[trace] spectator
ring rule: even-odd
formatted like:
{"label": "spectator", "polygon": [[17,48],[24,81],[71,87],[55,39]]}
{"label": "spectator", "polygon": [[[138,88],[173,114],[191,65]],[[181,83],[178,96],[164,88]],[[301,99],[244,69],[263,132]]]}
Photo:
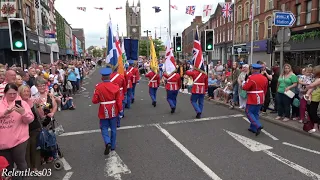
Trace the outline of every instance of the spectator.
{"label": "spectator", "polygon": [[300,107],[299,105],[300,117],[300,122],[302,122],[306,120],[307,102],[305,98],[303,97],[306,95],[307,89],[306,91],[306,86],[311,84],[314,80],[313,75],[313,68],[309,66],[304,69],[303,68],[303,73],[301,77],[300,75],[298,89],[299,89]]}
{"label": "spectator", "polygon": [[[18,170],[23,171],[27,169],[27,165],[25,157],[27,144],[27,140],[29,139],[28,125],[34,120],[34,116],[28,104],[24,101],[18,95],[18,88],[14,83],[10,83],[5,86],[4,92],[4,96],[0,103],[0,117],[5,121],[0,121],[2,127],[4,127],[0,129],[0,156],[4,156],[8,160],[9,164],[8,170],[12,170],[14,168],[14,164],[16,164]],[[20,100],[21,106],[15,104],[15,100]]]}
{"label": "spectator", "polygon": [[243,64],[242,67],[241,71],[243,71],[239,74],[238,78],[239,90],[238,89],[239,95],[240,107],[238,108],[242,109],[245,109],[246,105],[246,93],[242,88],[242,84],[245,80],[245,79],[249,72],[249,65],[245,64]]}
{"label": "spectator", "polygon": [[231,80],[233,92],[233,97],[232,102],[230,108],[233,109],[235,105],[237,105],[239,103],[238,92],[239,87],[238,80],[238,76],[240,75],[240,71],[238,67],[238,63],[236,62],[234,62],[232,66],[231,76]]}
{"label": "spectator", "polygon": [[74,110],[75,108],[75,106],[73,102],[73,98],[68,96],[67,94],[64,94],[61,101],[62,101],[62,110]]}
{"label": "spectator", "polygon": [[266,63],[261,61],[256,62],[262,66],[261,70],[261,74],[265,76],[266,77],[268,81],[268,85],[267,92],[265,92],[265,99],[264,104],[261,109],[263,113],[267,113],[266,112],[269,107],[270,101],[270,86],[272,79],[272,71],[266,67]]}
{"label": "spectator", "polygon": [[278,101],[278,115],[275,120],[280,120],[284,116],[283,122],[284,121],[289,121],[290,119],[290,106],[292,102],[292,100],[294,96],[294,89],[297,85],[298,81],[297,77],[292,71],[291,65],[287,64],[285,64],[283,68],[284,68],[282,73],[279,78],[278,82],[277,99],[278,97],[277,103]]}
{"label": "spectator", "polygon": [[21,76],[20,75],[16,75],[16,79],[15,83],[18,87],[19,88],[22,84],[23,86],[23,81]]}

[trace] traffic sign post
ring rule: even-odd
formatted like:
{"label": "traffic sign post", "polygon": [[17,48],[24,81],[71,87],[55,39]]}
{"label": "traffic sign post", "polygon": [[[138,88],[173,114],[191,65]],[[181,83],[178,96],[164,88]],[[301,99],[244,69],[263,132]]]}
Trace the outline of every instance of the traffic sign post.
{"label": "traffic sign post", "polygon": [[296,19],[293,13],[291,12],[287,12],[277,11],[275,12],[274,13],[274,25],[280,27],[281,27],[280,32],[279,30],[278,36],[280,35],[281,36],[280,41],[280,69],[282,72],[284,57],[284,43],[286,35],[285,32],[285,28],[283,27],[290,27],[295,23]]}

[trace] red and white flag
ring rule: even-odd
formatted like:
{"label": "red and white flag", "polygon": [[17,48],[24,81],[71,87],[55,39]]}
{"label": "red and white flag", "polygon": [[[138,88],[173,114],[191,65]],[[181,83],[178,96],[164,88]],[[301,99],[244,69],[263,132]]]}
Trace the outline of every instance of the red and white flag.
{"label": "red and white flag", "polygon": [[194,67],[196,70],[200,70],[204,71],[204,62],[202,50],[201,43],[199,39],[198,32],[198,27],[197,25],[196,30],[194,41],[193,52],[193,57]]}
{"label": "red and white flag", "polygon": [[102,7],[94,7],[94,9],[100,10],[104,10],[103,9]]}
{"label": "red and white flag", "polygon": [[121,7],[116,7],[116,10],[121,10],[123,8]]}
{"label": "red and white flag", "polygon": [[175,5],[170,5],[171,7],[172,8],[176,10],[178,10],[178,7]]}
{"label": "red and white flag", "polygon": [[164,69],[169,75],[173,73],[176,69],[176,63],[173,52],[173,48],[171,46],[171,42],[169,37],[166,44],[166,54],[165,58],[166,58],[164,65]]}
{"label": "red and white flag", "polygon": [[82,10],[82,11],[86,12],[86,7],[77,7],[78,10]]}
{"label": "red and white flag", "polygon": [[203,10],[203,17],[206,17],[211,15],[212,5],[204,5]]}

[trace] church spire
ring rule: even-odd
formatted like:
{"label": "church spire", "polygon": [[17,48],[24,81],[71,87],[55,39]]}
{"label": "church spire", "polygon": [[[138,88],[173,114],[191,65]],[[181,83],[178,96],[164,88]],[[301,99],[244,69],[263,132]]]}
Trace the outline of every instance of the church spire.
{"label": "church spire", "polygon": [[126,1],[126,5],[128,8],[129,4],[128,0]]}
{"label": "church spire", "polygon": [[138,0],[138,2],[137,6],[140,7],[140,0]]}
{"label": "church spire", "polygon": [[134,0],[133,1],[133,6],[132,4],[133,8],[135,5]]}

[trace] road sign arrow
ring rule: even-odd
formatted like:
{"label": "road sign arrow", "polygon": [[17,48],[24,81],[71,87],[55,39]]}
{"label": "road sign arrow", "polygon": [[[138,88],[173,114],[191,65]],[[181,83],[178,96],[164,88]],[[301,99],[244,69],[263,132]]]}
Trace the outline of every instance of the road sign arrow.
{"label": "road sign arrow", "polygon": [[290,17],[291,21],[290,20],[289,26],[293,26],[294,22],[295,24],[296,19],[293,13],[290,13]]}
{"label": "road sign arrow", "polygon": [[121,180],[121,174],[130,174],[131,172],[129,168],[127,166],[121,159],[118,154],[114,151],[112,151],[109,155],[109,157],[105,160],[107,160],[105,170],[105,176],[108,177],[112,177],[116,180]]}
{"label": "road sign arrow", "polygon": [[236,140],[252,151],[254,152],[266,150],[272,149],[273,148],[269,146],[258,142],[241,135],[225,130],[223,131],[225,131]]}

